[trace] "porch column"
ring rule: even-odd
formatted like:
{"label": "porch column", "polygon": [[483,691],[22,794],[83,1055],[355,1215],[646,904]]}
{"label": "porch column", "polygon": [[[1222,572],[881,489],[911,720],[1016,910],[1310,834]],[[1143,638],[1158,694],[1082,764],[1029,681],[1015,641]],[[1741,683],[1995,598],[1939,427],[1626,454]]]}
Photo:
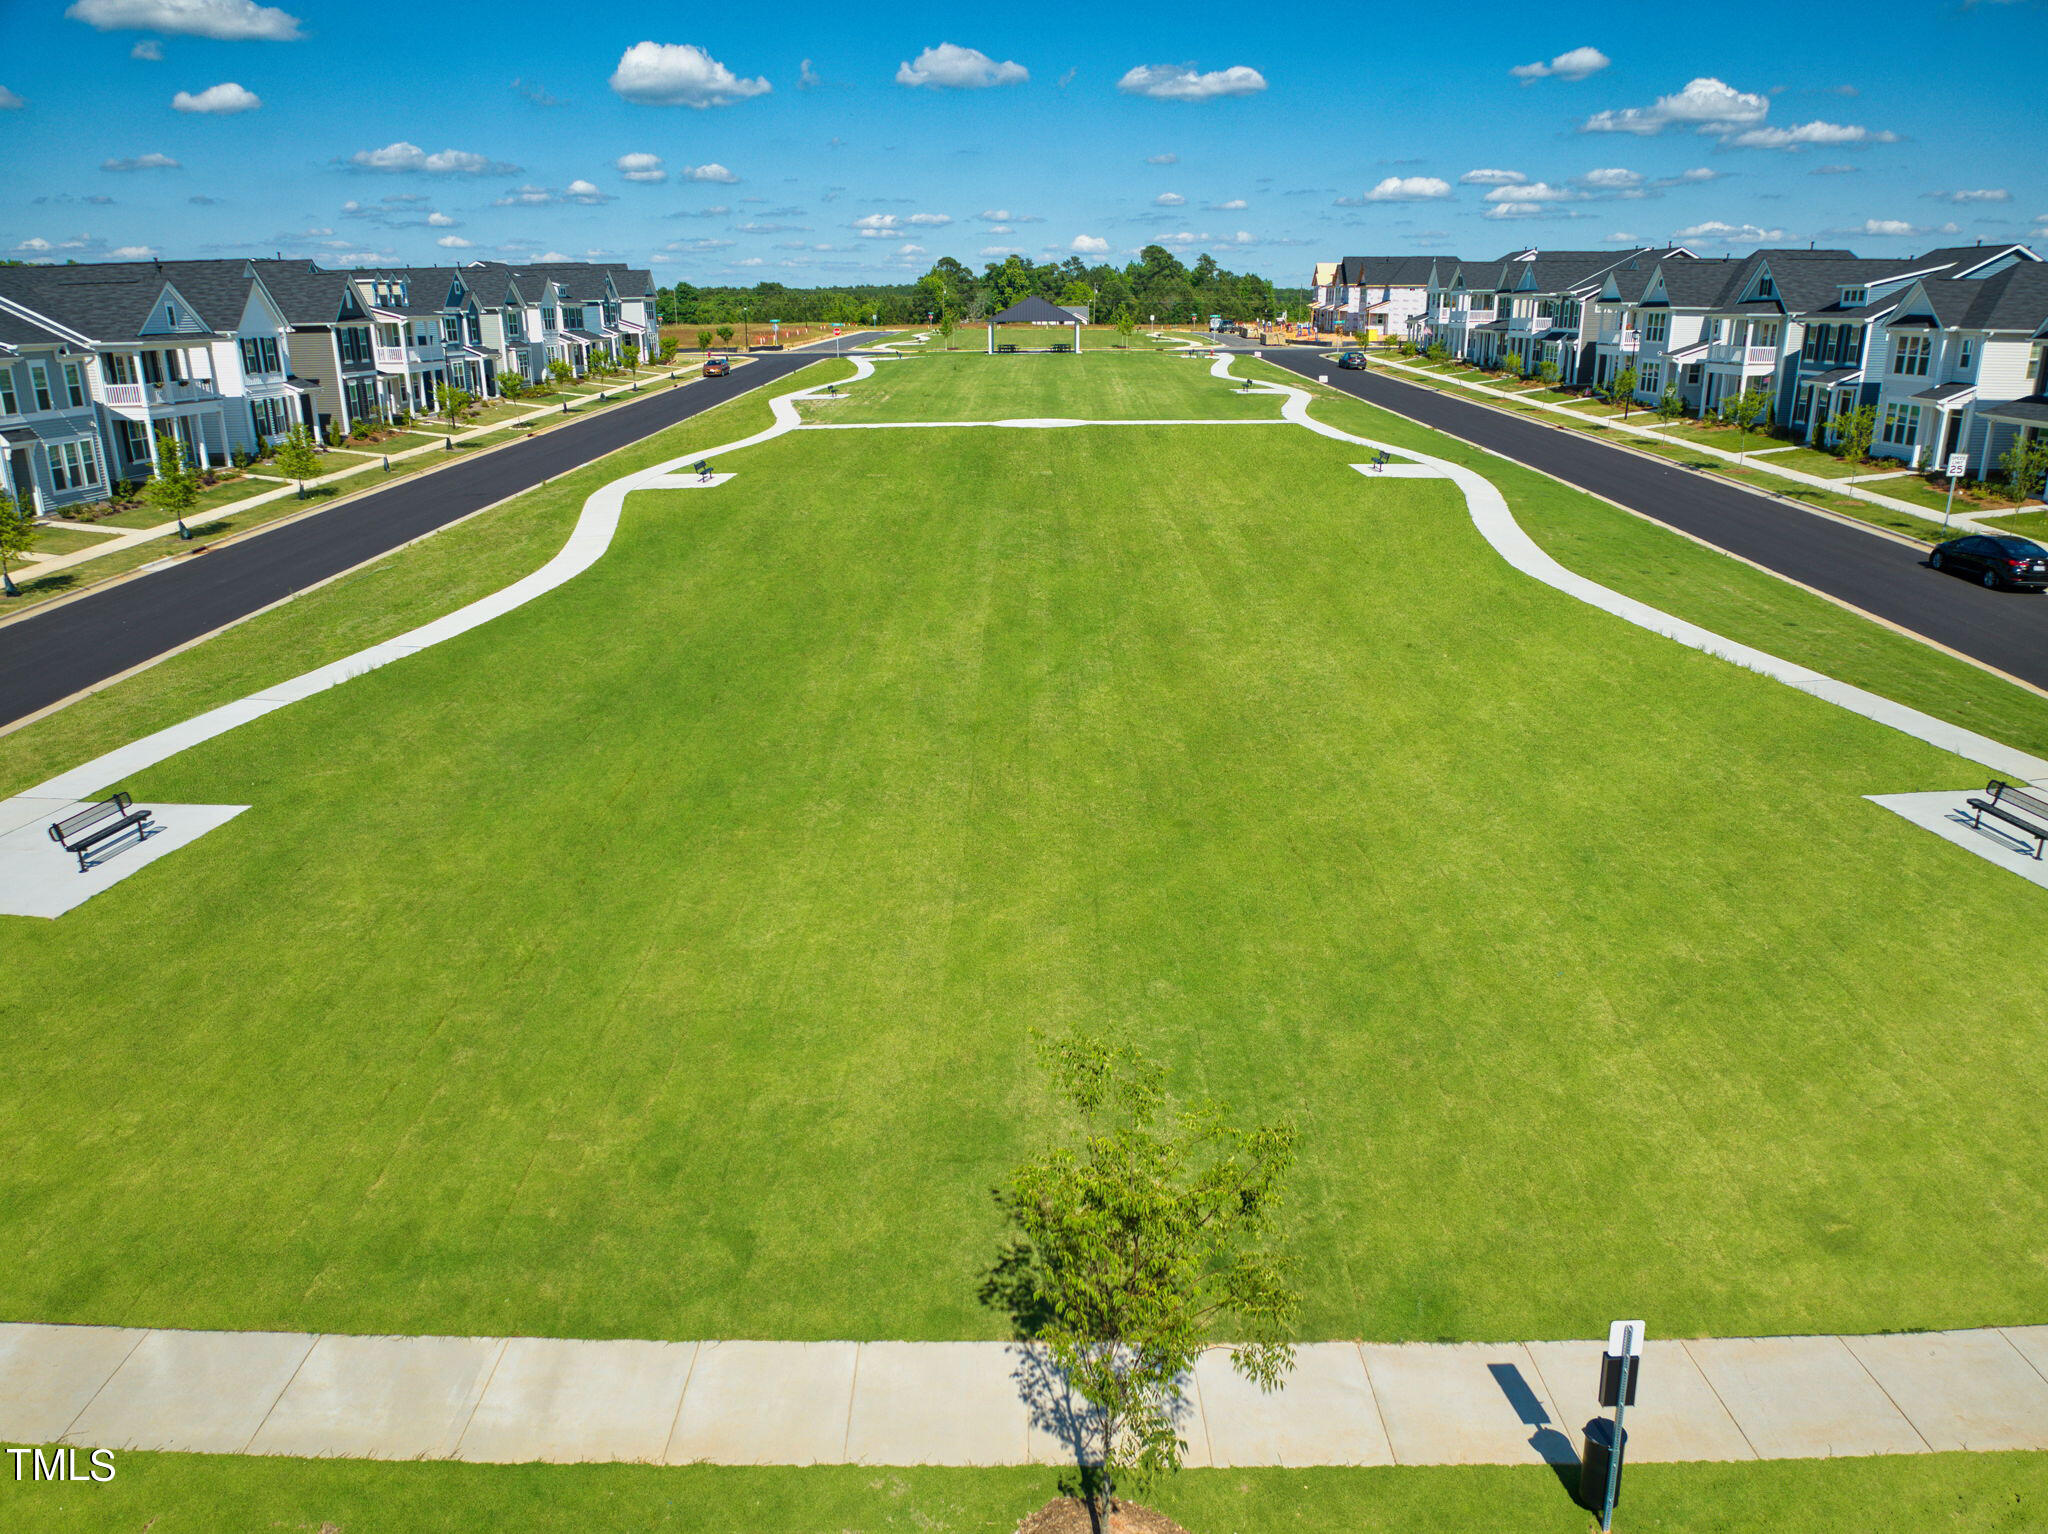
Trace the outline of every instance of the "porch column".
{"label": "porch column", "polygon": [[143,422],[152,478],[157,477],[161,471],[158,437],[155,420],[147,419]]}

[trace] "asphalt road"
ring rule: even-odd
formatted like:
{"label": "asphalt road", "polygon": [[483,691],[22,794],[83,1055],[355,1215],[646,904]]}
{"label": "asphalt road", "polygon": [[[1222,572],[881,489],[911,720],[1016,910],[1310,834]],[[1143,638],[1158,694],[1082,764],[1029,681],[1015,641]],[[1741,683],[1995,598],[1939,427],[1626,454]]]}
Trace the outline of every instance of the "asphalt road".
{"label": "asphalt road", "polygon": [[1316,350],[1266,350],[1266,360],[1311,378],[1327,373],[1333,385],[1368,402],[1506,456],[1639,512],[2035,685],[2048,687],[2048,595],[1989,590],[1927,568],[1921,551],[1574,433],[1504,413],[1375,371],[1339,371]]}
{"label": "asphalt road", "polygon": [[[405,480],[328,512],[300,520],[0,627],[0,728],[447,524],[832,355],[807,351],[759,354],[728,376],[668,389],[443,470]],[[875,331],[844,339],[849,348],[865,337],[885,334]]]}

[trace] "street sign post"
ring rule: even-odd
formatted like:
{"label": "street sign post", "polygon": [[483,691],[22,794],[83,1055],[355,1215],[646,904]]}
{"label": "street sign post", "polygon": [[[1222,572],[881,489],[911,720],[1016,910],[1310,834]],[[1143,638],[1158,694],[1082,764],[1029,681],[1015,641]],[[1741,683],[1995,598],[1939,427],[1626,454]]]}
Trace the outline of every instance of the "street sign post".
{"label": "street sign post", "polygon": [[1944,511],[1943,526],[1948,527],[1957,482],[1966,474],[1968,461],[1966,453],[1953,453],[1948,458],[1946,468],[1948,485]]}
{"label": "street sign post", "polygon": [[[1642,1321],[1613,1322],[1602,1368],[1602,1404],[1614,1407],[1614,1431],[1610,1451],[1600,1525],[1603,1534],[1611,1528],[1625,1446],[1623,1421],[1627,1407],[1634,1399],[1645,1328]],[[1609,1383],[1610,1367],[1613,1377],[1613,1387],[1610,1399]]]}

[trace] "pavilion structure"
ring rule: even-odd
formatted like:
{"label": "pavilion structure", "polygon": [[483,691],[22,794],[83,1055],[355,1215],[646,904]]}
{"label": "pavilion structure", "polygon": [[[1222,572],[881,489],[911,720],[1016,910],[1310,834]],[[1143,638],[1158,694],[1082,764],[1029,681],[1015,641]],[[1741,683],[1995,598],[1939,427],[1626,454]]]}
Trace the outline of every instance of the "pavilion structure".
{"label": "pavilion structure", "polygon": [[997,326],[1012,324],[1052,325],[1071,326],[1073,333],[1072,349],[1077,355],[1080,351],[1081,319],[1075,314],[1040,297],[1030,295],[988,318],[988,351],[992,356],[996,350]]}

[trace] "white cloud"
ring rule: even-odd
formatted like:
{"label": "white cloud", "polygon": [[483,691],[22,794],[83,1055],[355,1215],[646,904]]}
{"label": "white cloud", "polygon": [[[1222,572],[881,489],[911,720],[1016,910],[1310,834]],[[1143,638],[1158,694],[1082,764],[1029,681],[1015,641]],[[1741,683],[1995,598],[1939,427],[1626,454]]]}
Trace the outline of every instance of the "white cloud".
{"label": "white cloud", "polygon": [[447,149],[430,154],[417,145],[404,141],[398,141],[379,149],[359,151],[348,158],[347,164],[360,169],[389,173],[408,173],[482,175],[515,174],[520,167],[490,160],[486,156],[472,152]]}
{"label": "white cloud", "polygon": [[1242,198],[1235,198],[1223,202],[1210,204],[1210,209],[1214,211],[1240,211],[1248,208],[1248,202]]}
{"label": "white cloud", "polygon": [[1437,200],[1450,197],[1451,193],[1449,184],[1438,178],[1422,176],[1384,178],[1365,194],[1363,200],[1369,202],[1414,201]]}
{"label": "white cloud", "polygon": [[1615,231],[1604,237],[1604,242],[1633,246],[1641,243],[1636,235],[1623,231]]}
{"label": "white cloud", "polygon": [[1861,167],[1847,164],[1829,164],[1815,167],[1808,173],[1814,175],[1845,175],[1861,173]]}
{"label": "white cloud", "polygon": [[1514,67],[1508,72],[1526,84],[1542,78],[1553,77],[1573,81],[1581,80],[1608,67],[1612,61],[1598,49],[1588,46],[1572,49],[1558,55],[1547,63],[1539,62]]}
{"label": "white cloud", "polygon": [[682,167],[679,172],[682,179],[701,183],[738,184],[741,178],[721,164],[711,162],[700,165]]}
{"label": "white cloud", "polygon": [[1524,185],[1497,188],[1486,194],[1485,201],[1494,204],[1517,203],[1546,203],[1576,200],[1585,195],[1570,188],[1538,181]]}
{"label": "white cloud", "polygon": [[1882,237],[1901,237],[1922,235],[1933,231],[1916,226],[1905,220],[1868,218],[1862,224],[1840,232]]}
{"label": "white cloud", "polygon": [[906,243],[898,247],[895,254],[899,257],[909,257],[926,254],[926,247],[912,243]]}
{"label": "white cloud", "polygon": [[566,253],[550,250],[538,256],[536,260],[542,263],[571,261],[577,259]]}
{"label": "white cloud", "polygon": [[1158,195],[1154,200],[1156,205],[1164,207],[1172,207],[1185,205],[1187,199],[1179,194],[1169,192]]}
{"label": "white cloud", "polygon": [[1922,194],[1927,198],[1959,204],[1978,203],[2004,203],[2010,200],[2010,192],[2001,188],[1985,188],[1948,191],[1939,191]]}
{"label": "white cloud", "polygon": [[129,245],[115,248],[108,253],[112,260],[137,260],[154,259],[159,253],[156,247],[145,245]]}
{"label": "white cloud", "polygon": [[1108,239],[1087,235],[1076,235],[1071,242],[1069,249],[1078,253],[1105,253],[1111,248]]}
{"label": "white cloud", "polygon": [[1239,245],[1249,245],[1259,243],[1257,237],[1247,231],[1239,230],[1233,234],[1231,243]]}
{"label": "white cloud", "polygon": [[1685,170],[1674,177],[1663,178],[1658,184],[1662,185],[1685,184],[1697,184],[1719,179],[1721,172],[1705,167],[1696,167]]}
{"label": "white cloud", "polygon": [[208,38],[221,41],[254,40],[290,41],[300,39],[299,20],[279,8],[257,5],[251,0],[76,0],[64,13],[101,31],[138,30]]}
{"label": "white cloud", "polygon": [[990,227],[987,232],[992,235],[1010,235],[1016,232],[1013,227],[1005,225],[996,225]]}
{"label": "white cloud", "polygon": [[1021,248],[1013,245],[990,245],[981,248],[977,254],[987,257],[1001,256],[1018,252]]}
{"label": "white cloud", "polygon": [[427,215],[425,222],[428,227],[459,227],[459,222],[446,214],[435,210]]}
{"label": "white cloud", "polygon": [[1458,180],[1465,185],[1505,186],[1525,183],[1528,178],[1521,172],[1492,168],[1477,168],[1464,173]]}
{"label": "white cloud", "polygon": [[1134,66],[1118,82],[1119,91],[1165,100],[1195,101],[1254,94],[1265,90],[1268,84],[1260,71],[1242,65],[1199,74],[1192,65],[1161,65]]}
{"label": "white cloud", "polygon": [[0,85],[0,110],[19,110],[25,106],[24,99],[12,90]]}
{"label": "white cloud", "polygon": [[232,115],[256,109],[262,105],[261,99],[254,93],[235,82],[223,82],[196,94],[184,91],[177,92],[172,99],[172,108],[180,113],[222,115]]}
{"label": "white cloud", "polygon": [[902,232],[898,215],[877,213],[862,216],[853,221],[852,226],[862,238],[879,238],[894,237]]}
{"label": "white cloud", "polygon": [[987,209],[976,215],[978,219],[991,223],[1014,224],[1044,222],[1043,217],[1038,215],[1019,214],[1007,209]]}
{"label": "white cloud", "polygon": [[724,105],[770,92],[773,88],[765,78],[744,79],[694,45],[642,41],[625,50],[609,82],[614,92],[629,101],[650,105],[679,105],[699,109]]}
{"label": "white cloud", "polygon": [[935,47],[927,47],[912,61],[901,62],[894,78],[897,84],[911,87],[973,89],[1020,83],[1029,80],[1028,69],[1014,61],[999,62],[977,49],[942,42]]}
{"label": "white cloud", "polygon": [[436,242],[439,247],[449,249],[466,249],[473,248],[473,242],[459,236],[450,235],[439,238]]}
{"label": "white cloud", "polygon": [[1643,178],[1640,173],[1625,168],[1613,167],[1592,170],[1577,178],[1581,185],[1607,191],[1625,191],[1642,186]]}
{"label": "white cloud", "polygon": [[162,153],[152,152],[135,157],[105,160],[100,167],[103,171],[116,172],[130,172],[155,169],[181,169],[180,161]]}
{"label": "white cloud", "polygon": [[611,194],[606,193],[590,181],[579,178],[570,182],[567,187],[559,191],[536,185],[524,185],[495,200],[494,206],[543,206],[565,203],[596,205],[614,200]]}
{"label": "white cloud", "polygon": [[660,156],[651,153],[637,152],[619,156],[614,165],[625,180],[642,183],[659,183],[667,180],[668,173]]}
{"label": "white cloud", "polygon": [[694,253],[706,253],[732,247],[735,241],[711,238],[672,242],[663,248],[671,252]]}
{"label": "white cloud", "polygon": [[1498,220],[1541,217],[1553,213],[1553,209],[1542,203],[1509,201],[1494,204],[1485,211],[1484,218]]}
{"label": "white cloud", "polygon": [[801,90],[812,90],[823,83],[822,78],[815,70],[811,59],[805,58],[801,60],[797,88]]}
{"label": "white cloud", "polygon": [[1602,111],[1586,119],[1580,132],[1626,132],[1644,136],[1658,134],[1671,124],[1703,124],[1703,131],[1730,132],[1760,122],[1768,112],[1769,100],[1764,95],[1739,91],[1715,77],[1697,77],[1675,94],[1660,97],[1649,107]]}
{"label": "white cloud", "polygon": [[554,108],[564,104],[562,99],[553,95],[537,83],[522,78],[516,78],[512,83],[512,89],[526,100],[539,107],[546,108]]}
{"label": "white cloud", "polygon": [[935,213],[917,213],[910,216],[908,222],[915,226],[938,227],[948,225],[954,221],[950,215]]}
{"label": "white cloud", "polygon": [[1765,228],[1749,223],[1736,225],[1716,220],[1711,220],[1673,231],[1672,239],[1679,240],[1719,241],[1731,244],[1759,244],[1783,240],[1785,232],[1782,228]]}
{"label": "white cloud", "polygon": [[1758,126],[1724,137],[1727,147],[1797,150],[1810,145],[1832,145],[1897,142],[1897,135],[1888,131],[1872,130],[1860,126],[1836,124],[1818,120],[1784,127]]}
{"label": "white cloud", "polygon": [[1171,153],[1164,153],[1147,157],[1145,164],[1157,166],[1169,166],[1179,163],[1179,155]]}
{"label": "white cloud", "polygon": [[136,43],[131,49],[130,56],[133,60],[155,62],[162,61],[164,56],[162,43],[153,39],[145,39]]}

